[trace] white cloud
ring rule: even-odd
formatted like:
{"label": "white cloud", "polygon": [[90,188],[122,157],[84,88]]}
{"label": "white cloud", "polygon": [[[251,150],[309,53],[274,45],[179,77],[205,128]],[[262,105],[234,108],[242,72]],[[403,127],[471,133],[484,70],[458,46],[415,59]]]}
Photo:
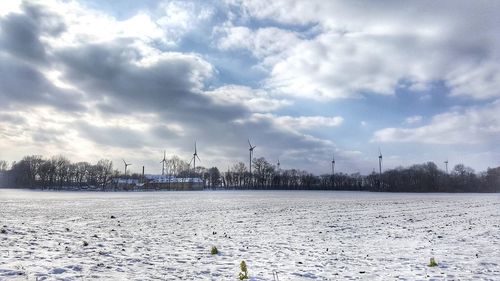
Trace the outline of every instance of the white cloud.
{"label": "white cloud", "polygon": [[151,16],[145,13],[141,12],[125,20],[119,20],[99,11],[89,9],[76,2],[68,2],[63,4],[55,0],[53,1],[44,1],[42,5],[45,10],[56,14],[66,26],[66,30],[58,38],[45,38],[46,41],[55,47],[63,47],[84,44],[108,42],[120,38],[135,40],[142,43],[145,48],[148,43],[156,41],[167,44],[165,32],[154,20]]}
{"label": "white cloud", "polygon": [[414,115],[416,116],[411,116],[406,118],[404,122],[404,123],[409,124],[415,124],[421,122],[423,118],[421,115]]}
{"label": "white cloud", "polygon": [[290,47],[300,42],[300,40],[295,32],[285,30],[273,27],[260,28],[254,31],[245,26],[233,26],[227,24],[217,30],[222,36],[218,43],[218,47],[224,50],[242,49],[246,49],[252,53],[257,58],[264,60],[263,63],[267,65],[271,65],[277,62],[277,60],[284,57],[286,52]]}
{"label": "white cloud", "polygon": [[462,110],[456,110],[434,116],[429,124],[420,127],[412,128],[385,128],[374,133],[373,141],[380,142],[408,142],[438,144],[469,144],[492,143],[500,141],[500,103],[500,99],[494,102],[485,106],[472,107]]}
{"label": "white cloud", "polygon": [[471,97],[480,100],[495,98],[500,96],[500,64],[498,63],[500,60],[500,53],[499,56],[491,59],[491,61],[480,63],[476,65],[464,65],[457,69],[451,71],[447,76],[446,83],[452,90],[452,96],[458,96]]}
{"label": "white cloud", "polygon": [[21,0],[12,0],[8,1],[1,1],[0,4],[0,16],[3,16],[10,13],[15,12],[19,12],[20,10]]}
{"label": "white cloud", "polygon": [[275,123],[280,126],[290,128],[294,128],[298,130],[308,130],[314,128],[335,127],[340,126],[343,122],[343,118],[338,116],[334,117],[316,116],[301,116],[297,117],[285,116],[274,116],[266,115],[269,117],[273,118]]}
{"label": "white cloud", "polygon": [[492,99],[500,96],[500,40],[498,34],[500,24],[496,12],[500,7],[499,2],[475,3],[467,1],[442,1],[431,5],[425,1],[406,3],[385,3],[364,1],[355,3],[340,1],[294,1],[280,0],[271,2],[255,0],[251,1],[228,1],[241,9],[241,13],[255,18],[278,23],[307,26],[312,25],[320,34],[311,38],[297,36],[283,40],[283,34],[294,34],[284,30],[273,31],[277,39],[259,41],[262,45],[258,46],[253,42],[265,28],[254,30],[242,27],[229,28],[226,37],[221,39],[221,47],[234,46],[245,47],[268,64],[271,75],[266,84],[270,88],[291,95],[323,100],[357,96],[361,93],[371,93],[393,95],[397,87],[402,83],[412,91],[426,91],[432,83],[443,80],[450,89],[451,95],[470,97],[476,99]]}
{"label": "white cloud", "polygon": [[217,103],[232,105],[241,105],[246,107],[253,112],[264,112],[273,111],[283,107],[292,105],[291,100],[273,98],[267,91],[253,89],[249,87],[236,85],[227,85],[218,88],[212,91],[208,91],[204,92],[215,100]]}
{"label": "white cloud", "polygon": [[[143,53],[158,52],[150,45],[154,43],[169,47],[175,46],[186,33],[194,29],[212,16],[214,11],[206,7],[199,7],[191,3],[180,1],[170,1],[159,5],[159,9],[154,11],[140,11],[126,19],[121,20],[100,11],[89,8],[75,1],[46,0],[48,1],[24,1],[30,5],[41,5],[47,12],[56,14],[65,25],[66,29],[58,38],[52,38],[47,36],[42,39],[54,47],[63,47],[112,41],[119,38],[131,40],[140,48]],[[18,11],[21,1],[7,6],[8,11]]]}
{"label": "white cloud", "polygon": [[231,49],[237,49],[241,48],[250,49],[252,45],[251,42],[254,36],[254,32],[250,28],[243,26],[225,26],[218,28],[218,32],[220,32],[224,35],[218,43],[219,48],[226,50]]}
{"label": "white cloud", "polygon": [[182,1],[169,1],[161,4],[160,8],[163,12],[161,17],[156,21],[165,32],[165,38],[175,45],[183,35],[191,30],[196,29],[199,25],[208,20],[213,16],[214,12],[211,8],[201,5],[196,5],[192,2]]}
{"label": "white cloud", "polygon": [[339,116],[332,117],[320,116],[300,116],[296,117],[290,116],[281,116],[269,113],[254,113],[248,121],[253,122],[259,122],[263,121],[271,123],[276,127],[282,130],[286,130],[298,133],[302,131],[307,131],[313,129],[329,127],[335,127],[340,126],[343,122],[343,118]]}

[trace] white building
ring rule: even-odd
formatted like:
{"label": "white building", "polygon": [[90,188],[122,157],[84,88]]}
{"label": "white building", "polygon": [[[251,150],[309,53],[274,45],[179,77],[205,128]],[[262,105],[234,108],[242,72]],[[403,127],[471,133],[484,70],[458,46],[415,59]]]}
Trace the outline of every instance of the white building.
{"label": "white building", "polygon": [[114,178],[113,180],[113,184],[114,183],[126,185],[135,185],[139,184],[139,180],[138,179],[120,178]]}
{"label": "white building", "polygon": [[164,175],[155,175],[147,174],[143,176],[145,177],[145,179],[150,183],[203,183],[203,180],[199,178],[178,178],[174,176]]}

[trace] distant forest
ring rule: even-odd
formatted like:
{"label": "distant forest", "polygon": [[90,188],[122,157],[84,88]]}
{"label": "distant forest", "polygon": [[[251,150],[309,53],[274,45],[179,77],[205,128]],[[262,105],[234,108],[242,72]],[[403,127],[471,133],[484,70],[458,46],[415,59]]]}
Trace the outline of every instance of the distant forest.
{"label": "distant forest", "polygon": [[[461,164],[454,166],[448,173],[438,168],[436,164],[432,162],[386,170],[382,173],[373,173],[368,175],[339,173],[319,175],[295,169],[281,169],[277,166],[270,163],[264,158],[255,158],[252,162],[252,174],[244,163],[237,163],[226,171],[221,171],[216,167],[209,168],[197,167],[194,171],[189,164],[175,156],[168,160],[165,169],[165,175],[180,177],[198,177],[204,180],[206,189],[233,189],[242,190],[246,189],[265,190],[348,190],[386,192],[500,192],[500,167],[490,168],[483,172],[477,173],[471,168]],[[72,163],[63,156],[57,156],[47,159],[37,155],[25,157],[21,160],[8,165],[6,161],[0,161],[0,187],[25,188],[60,189],[86,187],[93,187],[105,190],[112,190],[112,179],[117,177],[144,180],[143,174],[124,175],[113,167],[113,163],[109,160],[100,160],[95,164],[84,162]]]}

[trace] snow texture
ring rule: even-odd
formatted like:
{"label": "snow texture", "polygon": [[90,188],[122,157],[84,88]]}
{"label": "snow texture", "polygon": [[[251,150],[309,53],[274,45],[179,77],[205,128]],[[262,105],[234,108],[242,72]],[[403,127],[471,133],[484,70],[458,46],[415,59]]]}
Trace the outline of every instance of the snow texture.
{"label": "snow texture", "polygon": [[[273,271],[282,280],[500,280],[500,196],[496,194],[400,194],[353,192],[273,192],[239,191],[101,193],[83,192],[53,192],[0,190],[0,280],[238,280],[239,263],[246,260],[250,280],[273,280]],[[438,267],[428,267],[431,257],[437,261]],[[211,246],[216,246],[220,254],[210,255]]]}

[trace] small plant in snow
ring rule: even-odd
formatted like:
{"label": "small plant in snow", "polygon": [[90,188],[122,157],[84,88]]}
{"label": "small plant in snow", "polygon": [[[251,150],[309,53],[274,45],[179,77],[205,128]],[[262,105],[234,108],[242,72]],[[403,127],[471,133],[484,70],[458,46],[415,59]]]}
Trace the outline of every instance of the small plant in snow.
{"label": "small plant in snow", "polygon": [[239,274],[239,279],[242,280],[250,278],[248,276],[247,266],[245,261],[242,261],[240,264],[240,268],[241,272]]}
{"label": "small plant in snow", "polygon": [[216,246],[212,246],[211,250],[211,254],[213,255],[217,255],[219,253],[217,247]]}
{"label": "small plant in snow", "polygon": [[85,247],[89,245],[87,241],[83,241],[83,246]]}
{"label": "small plant in snow", "polygon": [[430,267],[434,267],[438,266],[438,264],[435,260],[434,258],[430,258],[430,261],[428,265]]}

